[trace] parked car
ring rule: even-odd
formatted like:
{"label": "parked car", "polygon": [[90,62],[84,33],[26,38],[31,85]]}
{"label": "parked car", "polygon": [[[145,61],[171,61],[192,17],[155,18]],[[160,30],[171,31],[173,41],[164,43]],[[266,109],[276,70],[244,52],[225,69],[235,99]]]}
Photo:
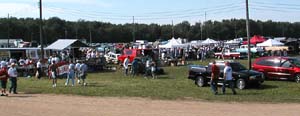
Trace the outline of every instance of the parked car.
{"label": "parked car", "polygon": [[277,57],[271,56],[269,57],[264,57],[258,58],[253,62],[252,69],[264,73],[267,79],[271,79],[288,80],[293,80],[297,82],[298,84],[300,81],[300,59],[292,57],[281,57],[275,56]]}
{"label": "parked car", "polygon": [[247,56],[247,54],[245,53],[241,53],[234,50],[228,49],[226,49],[222,52],[218,52],[214,54],[215,58],[221,59],[222,57],[226,58],[235,59],[240,59],[248,57]]}
{"label": "parked car", "polygon": [[118,62],[118,57],[122,54],[118,54],[111,52],[108,53],[103,56],[106,58],[106,62],[108,63],[117,64]]}
{"label": "parked car", "polygon": [[[250,47],[250,52],[253,54],[260,55],[258,56],[262,55],[260,54],[264,52],[263,48],[259,47],[255,47],[255,46],[251,44]],[[248,45],[241,45],[240,48],[237,48],[236,51],[242,53],[248,53]]]}
{"label": "parked car", "polygon": [[[232,74],[234,78],[235,84],[238,89],[245,89],[245,88],[250,86],[251,85],[258,87],[264,82],[264,77],[263,73],[258,72],[253,70],[249,70],[244,67],[243,65],[238,62],[234,61],[229,61],[229,63],[232,68],[233,72]],[[208,84],[209,84],[211,76],[211,69],[212,63],[208,63],[210,64],[208,66],[192,65],[189,66],[189,73],[188,78],[194,81],[197,86],[202,87]],[[220,69],[220,76],[218,82],[220,84],[222,84],[223,80],[223,71],[225,67],[225,61],[217,61],[216,64]]]}

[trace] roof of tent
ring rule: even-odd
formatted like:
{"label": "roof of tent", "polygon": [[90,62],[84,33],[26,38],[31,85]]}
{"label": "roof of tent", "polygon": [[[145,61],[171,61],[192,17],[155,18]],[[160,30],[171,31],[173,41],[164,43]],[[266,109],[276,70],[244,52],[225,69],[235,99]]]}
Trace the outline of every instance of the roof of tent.
{"label": "roof of tent", "polygon": [[[250,44],[254,44],[261,43],[267,40],[263,37],[258,35],[254,35],[250,40]],[[243,44],[247,44],[249,42],[245,41],[244,40]]]}
{"label": "roof of tent", "polygon": [[267,46],[265,47],[269,46],[267,47],[272,46],[282,46],[285,44],[283,43],[273,39],[268,39],[268,40],[262,43],[257,44],[257,46]]}
{"label": "roof of tent", "polygon": [[61,50],[65,49],[69,47],[73,48],[88,47],[87,45],[76,39],[59,39],[47,47],[46,48],[46,49]]}
{"label": "roof of tent", "polygon": [[218,43],[218,42],[212,39],[208,38],[201,43],[203,44],[213,44]]}
{"label": "roof of tent", "polygon": [[171,41],[170,39],[168,43],[163,45],[159,45],[160,48],[166,48],[179,47],[186,47],[186,45],[185,44],[181,44],[174,38],[171,39]]}

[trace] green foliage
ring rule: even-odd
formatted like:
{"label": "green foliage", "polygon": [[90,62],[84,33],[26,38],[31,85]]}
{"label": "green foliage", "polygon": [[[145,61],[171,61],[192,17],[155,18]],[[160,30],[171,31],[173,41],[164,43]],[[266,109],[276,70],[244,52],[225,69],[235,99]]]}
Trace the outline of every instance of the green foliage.
{"label": "green foliage", "polygon": [[[144,24],[135,24],[135,27],[131,24],[114,24],[103,22],[90,21],[80,20],[74,22],[63,20],[57,17],[53,17],[46,20],[44,20],[43,24],[45,43],[49,44],[58,39],[67,37],[68,38],[89,39],[89,30],[91,30],[93,42],[131,42],[133,39],[133,28],[135,31],[135,39],[141,39],[150,41],[154,41],[158,39],[166,40],[172,38],[172,25]],[[198,40],[200,39],[211,38],[222,40],[226,40],[231,39],[238,37],[245,37],[246,35],[245,20],[241,19],[230,19],[232,20],[214,21],[209,20],[203,23],[190,24],[188,21],[184,21],[178,24],[174,25],[174,31],[175,37],[187,38],[190,40]],[[0,18],[0,38],[8,38],[8,34],[10,38],[22,38],[26,41],[30,41],[34,40],[39,41],[39,20],[31,18],[19,18],[21,19],[13,18],[8,19],[6,18]],[[300,23],[278,22],[268,21],[264,22],[251,20],[250,23],[250,29],[251,35],[261,35],[271,37],[283,37],[281,36],[299,38],[300,36],[297,32],[300,32]],[[202,28],[202,36],[201,33],[201,26]]]}
{"label": "green foliage", "polygon": [[[300,85],[294,82],[286,81],[267,81],[263,84],[261,88],[251,88],[243,90],[237,90],[238,95],[231,95],[231,91],[228,91],[226,95],[218,95],[216,96],[211,92],[210,87],[204,87],[200,88],[195,85],[193,81],[187,79],[188,70],[187,66],[181,66],[177,67],[163,67],[168,74],[158,76],[158,79],[144,79],[142,75],[134,78],[124,76],[122,71],[112,72],[106,72],[89,74],[87,80],[88,84],[89,85],[85,87],[77,84],[73,87],[70,86],[66,87],[64,85],[65,79],[59,79],[57,88],[52,88],[52,81],[47,79],[38,80],[30,78],[20,78],[18,82],[19,88],[18,86],[19,91],[27,93],[46,94],[67,94],[71,95],[94,96],[119,97],[140,97],[154,99],[162,99],[175,100],[179,99],[184,100],[199,100],[216,101],[239,102],[276,102],[274,103],[288,102],[292,103],[296,102],[300,103],[300,95],[299,91],[300,89]],[[201,62],[197,61],[189,62],[189,64],[198,64],[205,65],[213,59],[208,59],[207,61]],[[245,60],[241,60],[242,65],[248,62]]]}

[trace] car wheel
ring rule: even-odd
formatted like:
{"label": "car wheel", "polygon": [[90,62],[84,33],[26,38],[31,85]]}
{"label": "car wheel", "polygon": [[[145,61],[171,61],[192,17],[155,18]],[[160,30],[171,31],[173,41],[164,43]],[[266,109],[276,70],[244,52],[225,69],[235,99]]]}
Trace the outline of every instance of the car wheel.
{"label": "car wheel", "polygon": [[204,77],[200,76],[198,76],[195,81],[195,84],[199,87],[204,87],[205,86],[205,82]]}
{"label": "car wheel", "polygon": [[238,79],[236,82],[236,87],[239,89],[245,89],[246,87],[246,83],[244,79]]}
{"label": "car wheel", "polygon": [[300,83],[300,74],[297,74],[295,78],[295,81],[298,83]]}

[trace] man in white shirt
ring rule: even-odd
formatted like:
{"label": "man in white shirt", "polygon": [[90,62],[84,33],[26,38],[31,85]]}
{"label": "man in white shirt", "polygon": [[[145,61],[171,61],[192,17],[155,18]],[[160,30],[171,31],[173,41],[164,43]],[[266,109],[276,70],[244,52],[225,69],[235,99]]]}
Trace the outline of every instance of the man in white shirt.
{"label": "man in white shirt", "polygon": [[127,56],[127,59],[126,57],[123,63],[123,65],[125,72],[126,77],[128,74],[128,70],[129,66],[128,68],[129,62],[129,58],[131,57]]}
{"label": "man in white shirt", "polygon": [[40,79],[42,75],[42,65],[41,60],[39,60],[36,65],[38,75],[37,78]]}
{"label": "man in white shirt", "polygon": [[75,65],[75,76],[77,79],[78,80],[77,83],[80,84],[80,66],[81,64],[79,60],[75,61],[77,62]]}
{"label": "man in white shirt", "polygon": [[229,63],[230,62],[226,62],[225,64],[224,73],[224,80],[223,84],[222,89],[223,94],[225,94],[226,89],[225,91],[226,84],[228,84],[232,91],[234,95],[237,94],[234,88],[234,82],[232,74],[232,69]]}
{"label": "man in white shirt", "polygon": [[17,90],[16,92],[17,86],[17,77],[18,75],[17,70],[15,66],[15,63],[11,63],[11,66],[8,71],[9,79],[11,83],[11,88],[10,86],[9,93],[11,93],[13,91],[14,94],[17,94]]}
{"label": "man in white shirt", "polygon": [[75,83],[74,79],[75,73],[75,66],[72,61],[71,61],[68,68],[69,71],[67,79],[65,85],[66,87],[68,85],[70,78],[72,81],[72,85],[73,87]]}
{"label": "man in white shirt", "polygon": [[148,78],[147,77],[151,72],[151,66],[150,68],[151,64],[150,58],[147,58],[145,66],[145,73],[144,78]]}

